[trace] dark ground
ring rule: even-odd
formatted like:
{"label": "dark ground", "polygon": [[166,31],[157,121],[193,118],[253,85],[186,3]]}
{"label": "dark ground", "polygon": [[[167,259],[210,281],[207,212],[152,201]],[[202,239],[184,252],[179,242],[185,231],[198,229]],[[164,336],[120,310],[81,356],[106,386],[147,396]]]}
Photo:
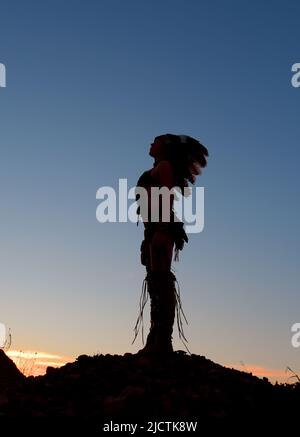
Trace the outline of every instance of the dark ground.
{"label": "dark ground", "polygon": [[24,377],[6,355],[0,350],[0,424],[9,421],[10,425],[24,423],[32,417],[39,421],[43,418],[50,424],[63,418],[71,423],[99,424],[110,421],[126,423],[137,421],[146,423],[153,420],[166,421],[196,421],[200,423],[219,423],[228,419],[246,424],[290,421],[292,417],[297,417],[300,405],[300,384],[288,384],[272,385],[266,378],[260,379],[244,372],[226,368],[198,355],[186,355],[182,350],[164,358],[146,357],[130,354],[122,356],[115,355],[79,356],[77,360],[58,369],[48,368],[46,375],[37,377]]}

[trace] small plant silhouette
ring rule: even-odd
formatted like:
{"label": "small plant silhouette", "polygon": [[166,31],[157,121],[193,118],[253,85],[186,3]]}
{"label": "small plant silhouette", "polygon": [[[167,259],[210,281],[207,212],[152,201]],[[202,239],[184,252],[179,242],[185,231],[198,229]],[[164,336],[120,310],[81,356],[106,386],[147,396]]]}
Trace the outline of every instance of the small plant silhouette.
{"label": "small plant silhouette", "polygon": [[29,359],[23,351],[19,351],[19,356],[17,357],[16,364],[18,368],[25,376],[29,376],[33,374],[33,372],[37,357],[37,352],[30,358]]}
{"label": "small plant silhouette", "polygon": [[288,366],[286,368],[286,374],[288,371],[293,374],[290,377],[289,375],[288,382],[291,379],[295,378],[296,380],[297,378],[298,383],[300,383],[300,379],[299,375],[295,372]]}

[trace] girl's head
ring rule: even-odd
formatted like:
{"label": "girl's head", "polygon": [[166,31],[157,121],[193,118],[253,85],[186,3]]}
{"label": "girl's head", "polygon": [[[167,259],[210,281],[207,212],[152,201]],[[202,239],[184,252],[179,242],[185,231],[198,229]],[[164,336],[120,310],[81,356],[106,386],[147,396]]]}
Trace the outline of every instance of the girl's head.
{"label": "girl's head", "polygon": [[184,135],[165,134],[154,138],[154,141],[151,145],[149,154],[157,161],[164,159],[168,160],[172,164],[177,184],[183,192],[183,188],[189,186],[189,182],[194,185],[197,175],[201,174],[201,170],[207,165],[208,150],[199,141],[192,137]]}
{"label": "girl's head", "polygon": [[165,144],[163,140],[163,136],[155,137],[155,138],[152,144],[151,142],[150,148],[149,155],[153,157],[155,160],[164,159],[166,154],[166,149]]}

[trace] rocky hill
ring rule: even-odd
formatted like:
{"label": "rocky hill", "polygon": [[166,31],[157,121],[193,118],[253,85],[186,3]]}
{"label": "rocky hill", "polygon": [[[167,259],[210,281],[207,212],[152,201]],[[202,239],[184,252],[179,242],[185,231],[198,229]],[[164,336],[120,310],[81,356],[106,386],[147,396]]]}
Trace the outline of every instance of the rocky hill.
{"label": "rocky hill", "polygon": [[8,418],[12,424],[16,418],[74,418],[73,424],[80,420],[90,423],[105,423],[110,420],[114,423],[137,420],[146,422],[156,420],[196,421],[200,424],[204,421],[217,422],[227,419],[237,419],[260,423],[263,421],[286,420],[296,414],[300,398],[300,384],[286,385],[272,385],[266,378],[260,379],[244,372],[226,368],[198,355],[187,355],[181,351],[165,357],[145,357],[128,353],[123,356],[113,355],[79,356],[75,362],[67,364],[59,369],[48,368],[45,376],[24,378],[7,356],[0,350],[0,416]]}

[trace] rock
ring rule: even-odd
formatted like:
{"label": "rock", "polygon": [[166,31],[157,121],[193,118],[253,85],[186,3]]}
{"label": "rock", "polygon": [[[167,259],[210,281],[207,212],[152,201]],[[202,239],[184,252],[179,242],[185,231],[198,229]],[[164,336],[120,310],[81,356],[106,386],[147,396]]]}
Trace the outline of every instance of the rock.
{"label": "rock", "polygon": [[25,379],[25,376],[20,372],[15,364],[5,353],[1,348],[0,350],[0,386],[5,386],[10,385],[10,384],[19,382]]}
{"label": "rock", "polygon": [[78,356],[76,360],[77,362],[81,362],[81,363],[85,362],[91,358],[87,355],[85,354],[81,354],[83,355]]}

